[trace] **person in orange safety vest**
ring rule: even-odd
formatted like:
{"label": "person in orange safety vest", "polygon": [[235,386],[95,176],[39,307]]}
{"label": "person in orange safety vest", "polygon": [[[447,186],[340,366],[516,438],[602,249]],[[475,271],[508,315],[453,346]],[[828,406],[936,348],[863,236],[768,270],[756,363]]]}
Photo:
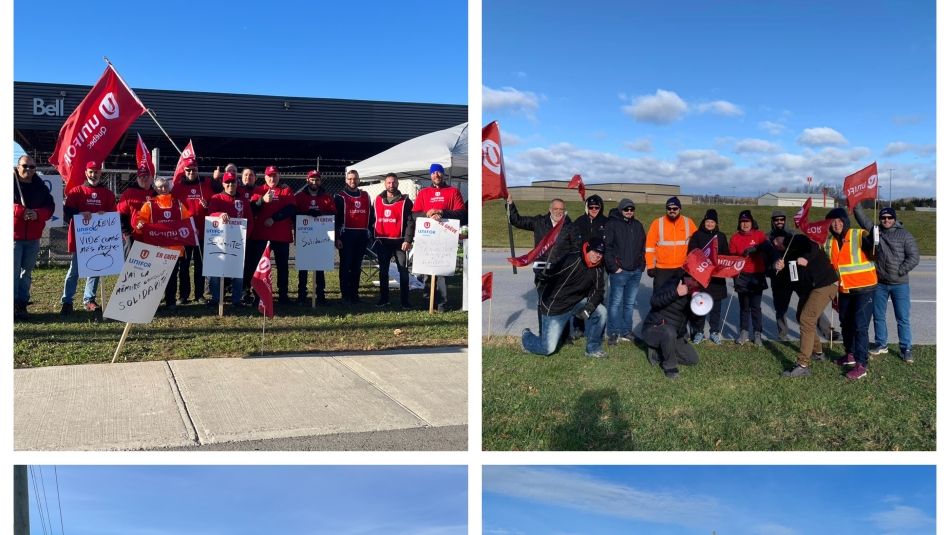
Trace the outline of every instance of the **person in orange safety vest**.
{"label": "person in orange safety vest", "polygon": [[685,263],[688,252],[688,244],[690,236],[698,230],[696,224],[689,218],[681,214],[682,205],[679,199],[674,196],[666,200],[666,215],[655,219],[651,224],[646,237],[645,254],[647,274],[653,279],[653,288],[659,288],[670,277],[677,273]]}

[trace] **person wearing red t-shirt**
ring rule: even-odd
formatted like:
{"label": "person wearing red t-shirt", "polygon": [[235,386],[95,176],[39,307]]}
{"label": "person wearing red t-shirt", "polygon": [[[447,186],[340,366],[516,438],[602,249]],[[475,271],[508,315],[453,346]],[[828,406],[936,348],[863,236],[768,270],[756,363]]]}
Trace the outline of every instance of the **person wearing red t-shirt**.
{"label": "person wearing red t-shirt", "polygon": [[124,250],[126,257],[134,240],[132,234],[135,227],[138,213],[145,202],[156,194],[152,187],[153,178],[147,167],[140,167],[136,177],[122,193],[116,207],[119,212],[125,248]]}
{"label": "person wearing red t-shirt", "polygon": [[[321,176],[319,170],[312,170],[308,172],[306,187],[295,195],[296,213],[300,215],[308,215],[313,217],[335,215],[336,211],[334,200],[322,186]],[[308,275],[306,270],[298,270],[298,304],[307,305],[307,285]],[[326,304],[325,293],[325,271],[315,271],[316,287],[316,303],[322,305]]]}
{"label": "person wearing red t-shirt", "polygon": [[761,302],[763,291],[768,287],[765,271],[766,260],[771,254],[771,245],[764,233],[760,231],[750,211],[745,209],[739,214],[738,232],[732,236],[729,242],[730,254],[749,257],[741,273],[734,281],[734,288],[739,298],[740,310],[739,334],[736,344],[744,344],[749,342],[750,322],[754,333],[754,344],[762,347],[762,319]]}
{"label": "person wearing red t-shirt", "polygon": [[288,290],[289,248],[293,238],[293,224],[296,208],[292,189],[280,183],[279,170],[274,166],[268,166],[265,170],[265,184],[256,188],[251,198],[252,206],[256,206],[256,214],[253,229],[250,253],[259,261],[268,241],[274,254],[277,272],[278,304],[290,304]]}
{"label": "person wearing red t-shirt", "polygon": [[[231,218],[242,218],[247,220],[247,235],[250,236],[253,215],[249,201],[245,200],[240,193],[238,179],[235,173],[227,170],[223,175],[221,180],[224,191],[213,196],[209,204],[209,215],[220,217],[222,222],[226,225]],[[232,304],[236,307],[243,307],[242,296],[242,290],[243,286],[241,278],[231,278]],[[212,297],[211,304],[216,306],[220,300],[219,291],[220,283],[218,277],[209,277],[210,290]],[[247,249],[245,245],[245,257],[247,257]]]}
{"label": "person wearing red t-shirt", "polygon": [[[172,194],[187,207],[192,214],[198,235],[199,243],[203,243],[204,219],[208,212],[208,204],[214,193],[208,179],[200,177],[197,168],[195,158],[188,158],[185,162],[184,173],[184,179],[174,186]],[[205,280],[202,271],[202,261],[201,248],[197,246],[186,246],[184,255],[181,260],[181,268],[179,272],[179,297],[180,303],[185,304],[190,299],[192,287],[190,268],[193,264],[194,286],[194,301],[198,303],[204,303]]]}
{"label": "person wearing red t-shirt", "polygon": [[[93,213],[101,214],[116,211],[115,194],[101,183],[101,164],[91,161],[86,164],[86,182],[68,192],[64,201],[64,219],[69,221],[67,241],[67,249],[72,255],[71,263],[64,282],[64,292],[62,297],[60,314],[64,316],[73,312],[73,299],[78,283],[79,273],[73,216],[80,215],[87,222]],[[100,277],[88,277],[86,281],[83,297],[84,308],[91,312],[97,312],[101,308],[95,299]]]}
{"label": "person wearing red t-shirt", "polygon": [[374,200],[373,221],[374,232],[377,242],[380,283],[380,296],[377,307],[389,306],[389,267],[391,259],[395,258],[399,276],[401,305],[403,309],[409,308],[409,273],[406,253],[409,249],[411,240],[410,227],[413,202],[398,190],[398,180],[394,172],[386,175],[384,182],[385,190]]}
{"label": "person wearing red t-shirt", "polygon": [[[444,219],[459,219],[462,225],[467,217],[467,210],[463,197],[457,188],[445,184],[443,165],[434,162],[430,167],[430,178],[433,185],[419,190],[414,203],[413,218],[428,217],[440,221]],[[436,301],[439,312],[444,311],[447,300],[447,293],[445,277],[437,277],[437,290]]]}
{"label": "person wearing red t-shirt", "polygon": [[[158,176],[154,179],[153,186],[155,194],[143,204],[136,218],[136,229],[142,229],[146,224],[159,223],[166,223],[185,220],[193,216],[186,205],[170,192],[173,180],[169,177]],[[174,310],[176,306],[177,275],[184,266],[186,246],[178,245],[161,245],[162,247],[178,251],[178,259],[166,285],[164,294],[166,310]],[[143,243],[147,243],[146,239],[142,239]]]}
{"label": "person wearing red t-shirt", "polygon": [[361,271],[361,265],[369,239],[371,202],[368,193],[358,188],[359,176],[358,171],[350,170],[345,174],[345,188],[334,197],[336,212],[335,216],[336,246],[340,253],[340,288],[343,303],[359,304],[359,283]]}
{"label": "person wearing red t-shirt", "polygon": [[[257,187],[257,176],[254,170],[250,168],[245,168],[240,176],[240,182],[238,186],[238,196],[247,202],[253,211],[255,207],[250,201],[254,191]],[[245,257],[243,284],[243,300],[245,304],[252,304],[254,299],[251,291],[250,284],[251,278],[256,268],[260,258],[253,258],[249,250]],[[248,221],[248,244],[250,244],[250,229],[253,221]]]}

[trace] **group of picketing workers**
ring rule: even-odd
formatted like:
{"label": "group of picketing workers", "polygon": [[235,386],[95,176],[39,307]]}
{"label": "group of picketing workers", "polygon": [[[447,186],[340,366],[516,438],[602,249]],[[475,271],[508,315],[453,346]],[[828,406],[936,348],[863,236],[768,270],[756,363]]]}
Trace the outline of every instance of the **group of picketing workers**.
{"label": "group of picketing workers", "polygon": [[[231,279],[232,305],[240,308],[256,301],[249,281],[269,241],[277,276],[277,304],[292,304],[288,286],[289,248],[294,239],[295,215],[334,215],[342,303],[360,303],[359,288],[362,261],[370,242],[377,255],[380,277],[378,307],[389,306],[389,265],[395,258],[400,280],[400,301],[403,309],[410,308],[407,253],[412,247],[416,217],[467,219],[467,208],[458,189],[447,184],[441,164],[433,164],[430,169],[431,186],[420,189],[414,202],[398,190],[398,179],[392,172],[384,178],[385,191],[373,199],[359,187],[359,174],[353,170],[346,173],[344,189],[332,197],[322,186],[319,170],[308,171],[306,186],[297,192],[281,182],[279,170],[274,166],[265,167],[263,184],[259,184],[255,170],[246,167],[241,174],[233,163],[209,176],[201,176],[194,158],[184,160],[184,175],[178,181],[168,176],[154,176],[143,166],[119,198],[101,181],[101,162],[89,161],[85,167],[85,182],[65,193],[64,218],[69,221],[68,250],[73,256],[65,279],[60,315],[70,316],[79,277],[72,216],[79,214],[87,221],[93,213],[119,212],[127,255],[133,240],[149,241],[141,231],[148,224],[178,222],[193,218],[201,244],[205,216],[219,216],[225,223],[231,218],[247,219],[247,239],[243,279]],[[54,211],[54,201],[42,180],[37,176],[34,158],[23,154],[14,170],[14,315],[16,320],[28,320],[32,274],[40,247],[41,233]],[[221,299],[217,277],[209,280],[210,298],[206,296],[200,247],[191,245],[165,246],[176,250],[180,256],[165,290],[164,303],[168,311],[188,302],[215,305]],[[101,311],[96,299],[99,277],[88,277],[83,294],[83,309],[92,313]],[[297,303],[309,306],[306,270],[298,273]],[[316,271],[316,304],[327,305],[324,271]],[[442,277],[437,279],[437,303],[439,312],[447,307],[446,285]]]}
{"label": "group of picketing workers", "polygon": [[[567,216],[563,199],[552,199],[548,213],[522,217],[509,196],[510,223],[517,228],[534,231],[536,245],[564,219],[560,233],[534,272],[538,296],[539,332],[524,328],[521,345],[526,352],[550,356],[563,341],[573,341],[572,332],[584,333],[587,357],[606,358],[603,342],[605,331],[608,346],[637,341],[645,343],[650,364],[660,366],[667,379],[678,378],[680,365],[694,365],[700,360],[695,347],[705,341],[705,323],[709,324],[709,342],[722,345],[722,303],[728,295],[726,278],[713,276],[705,289],[687,270],[688,253],[708,246],[715,240],[719,251],[744,258],[733,285],[739,304],[739,331],[734,343],[763,345],[762,294],[771,285],[778,341],[788,341],[787,311],[793,291],[799,298],[796,318],[800,326],[800,348],[795,366],[783,372],[784,377],[810,376],[812,363],[825,359],[819,335],[843,342],[844,356],[835,361],[852,381],[867,375],[868,356],[888,353],[886,311],[888,299],[892,300],[898,328],[900,359],[912,363],[911,346],[909,273],[920,261],[915,239],[897,220],[894,208],[880,208],[878,233],[858,205],[853,211],[857,226],[843,207],[829,210],[830,230],[823,246],[792,229],[783,210],[772,211],[770,232],[763,232],[749,209],[741,211],[731,238],[720,229],[717,211],[709,208],[698,224],[682,213],[682,202],[675,196],[667,200],[664,214],[650,223],[647,231],[636,217],[636,207],[630,199],[622,199],[608,216],[601,196],[586,197],[586,213],[572,221]],[[633,314],[643,272],[653,280],[649,314],[644,318],[639,337],[634,335]],[[695,312],[690,302],[700,289],[713,299],[711,308]],[[833,302],[840,318],[841,333],[836,332],[823,312]],[[873,316],[874,346],[869,345],[869,327]]]}

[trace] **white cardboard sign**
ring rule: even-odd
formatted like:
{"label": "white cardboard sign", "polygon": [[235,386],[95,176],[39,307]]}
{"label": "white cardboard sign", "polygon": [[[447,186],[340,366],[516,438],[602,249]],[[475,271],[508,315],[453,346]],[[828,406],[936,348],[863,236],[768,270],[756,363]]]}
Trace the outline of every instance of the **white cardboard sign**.
{"label": "white cardboard sign", "polygon": [[103,316],[123,322],[143,324],[152,321],[158,306],[164,296],[164,292],[178,258],[177,251],[147,244],[135,240],[105,310]]}
{"label": "white cardboard sign", "polygon": [[223,224],[220,217],[207,216],[205,220],[203,254],[203,265],[202,272],[204,276],[235,278],[242,278],[246,249],[247,220],[242,218],[230,218],[227,224]]}
{"label": "white cardboard sign", "polygon": [[54,211],[52,216],[46,223],[44,230],[44,236],[48,236],[50,228],[60,228],[65,225],[63,208],[64,200],[64,186],[62,177],[58,174],[52,175],[48,175],[44,174],[41,178],[49,190],[54,202]]}
{"label": "white cardboard sign", "polygon": [[83,216],[78,214],[73,217],[74,223],[76,246],[78,257],[79,276],[84,278],[119,274],[123,268],[123,244],[119,214],[115,212],[107,212],[103,214],[91,214],[88,224],[83,224]]}
{"label": "white cardboard sign", "polygon": [[412,251],[413,258],[412,265],[412,274],[419,274],[443,276],[453,276],[456,270],[459,235],[459,220],[447,219],[440,222],[429,218],[417,218]]}
{"label": "white cardboard sign", "polygon": [[334,271],[335,238],[334,221],[334,216],[321,216],[297,215],[296,219],[295,246],[296,250],[295,255],[297,269],[303,271]]}

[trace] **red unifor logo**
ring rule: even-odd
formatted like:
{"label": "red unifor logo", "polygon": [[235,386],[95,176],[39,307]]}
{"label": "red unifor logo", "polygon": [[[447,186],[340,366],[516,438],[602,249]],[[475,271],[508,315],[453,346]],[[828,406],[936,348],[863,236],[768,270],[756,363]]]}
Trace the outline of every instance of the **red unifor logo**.
{"label": "red unifor logo", "polygon": [[305,226],[309,225],[309,219],[305,218],[302,220],[302,224]]}
{"label": "red unifor logo", "polygon": [[430,223],[429,221],[425,221],[424,223],[424,227],[425,229],[429,229],[430,227]]}
{"label": "red unifor logo", "polygon": [[218,228],[219,225],[219,221],[212,221],[212,224],[213,228]]}
{"label": "red unifor logo", "polygon": [[143,260],[144,259],[148,258],[149,254],[150,254],[148,250],[144,249],[140,252],[140,256]]}

